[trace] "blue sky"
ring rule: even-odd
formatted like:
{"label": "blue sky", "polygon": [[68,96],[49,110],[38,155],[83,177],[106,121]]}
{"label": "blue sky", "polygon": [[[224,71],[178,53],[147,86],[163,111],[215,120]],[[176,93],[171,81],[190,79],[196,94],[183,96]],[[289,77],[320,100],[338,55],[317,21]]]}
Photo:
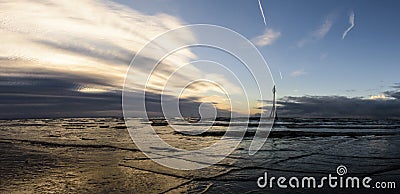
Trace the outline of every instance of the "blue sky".
{"label": "blue sky", "polygon": [[[64,0],[48,2],[23,0],[18,2],[2,0],[0,16],[0,39],[2,43],[0,50],[0,98],[3,111],[0,116],[5,118],[24,117],[79,116],[110,116],[121,115],[121,94],[127,69],[132,58],[145,44],[162,33],[189,24],[209,24],[218,25],[234,30],[253,42],[267,61],[276,84],[282,111],[290,115],[306,115],[314,110],[326,111],[326,108],[314,108],[329,104],[332,114],[312,114],[323,116],[336,115],[333,105],[346,101],[348,106],[364,105],[363,110],[381,109],[387,116],[400,117],[400,111],[387,111],[399,109],[399,71],[400,31],[399,16],[400,2],[393,0],[374,1],[370,0],[306,0],[300,1],[274,0],[261,0],[266,19],[264,24],[257,0],[235,1],[230,0],[210,1],[165,0],[143,1],[74,1]],[[239,64],[224,54],[200,48],[182,49],[166,61],[149,83],[149,89],[155,99],[170,72],[182,65],[204,58],[212,58],[227,63],[230,69],[240,71]],[[172,89],[165,92],[169,99],[179,98],[172,92],[192,77],[214,79],[241,96],[231,78],[221,72],[190,65],[177,74],[179,79],[171,80]],[[188,94],[184,97],[190,110],[194,107],[190,105],[212,101],[218,109],[227,109],[220,91],[210,84],[198,84],[188,88]],[[134,92],[141,92],[136,86],[146,80],[146,72],[156,60],[150,52],[137,57],[141,61],[130,89]],[[196,33],[190,31],[170,39],[168,47],[172,47],[184,42],[196,42]],[[354,26],[343,39],[343,35],[350,25],[349,19],[354,12]],[[252,113],[257,110],[257,97],[251,98]],[[293,103],[304,105],[301,111]],[[361,112],[347,112],[347,117]],[[245,83],[251,79],[241,78]],[[238,77],[247,77],[245,72]],[[269,93],[271,88],[265,88]]]}
{"label": "blue sky", "polygon": [[[358,96],[366,97],[380,94],[397,82],[400,69],[398,62],[400,47],[400,24],[396,22],[399,17],[398,11],[400,7],[400,3],[392,0],[386,1],[374,1],[370,0],[348,1],[341,0],[321,1],[317,0],[291,1],[286,0],[280,1],[267,0],[261,1],[267,20],[267,27],[263,23],[257,1],[175,1],[161,0],[159,1],[120,1],[132,7],[149,14],[165,13],[177,16],[189,24],[202,23],[220,25],[235,30],[250,39],[263,33],[266,28],[280,32],[281,36],[271,45],[259,48],[269,64],[279,88],[279,95],[344,95],[353,97]],[[322,38],[316,38],[311,35],[323,26],[327,20],[333,25]],[[343,41],[342,34],[349,26],[349,15],[353,10],[355,14],[355,26],[348,34]],[[299,47],[298,43],[303,40],[307,40],[304,46]],[[280,79],[279,71],[282,72],[283,79]],[[299,72],[297,76],[290,76],[295,72]]]}

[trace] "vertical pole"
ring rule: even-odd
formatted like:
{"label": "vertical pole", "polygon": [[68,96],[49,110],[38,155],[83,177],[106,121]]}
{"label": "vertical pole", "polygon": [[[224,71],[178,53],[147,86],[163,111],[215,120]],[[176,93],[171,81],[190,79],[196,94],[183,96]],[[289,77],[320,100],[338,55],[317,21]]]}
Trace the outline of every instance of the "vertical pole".
{"label": "vertical pole", "polygon": [[273,105],[270,113],[270,117],[275,116],[276,116],[276,107],[275,103],[276,99],[275,100],[276,89],[275,84],[272,90],[273,94]]}

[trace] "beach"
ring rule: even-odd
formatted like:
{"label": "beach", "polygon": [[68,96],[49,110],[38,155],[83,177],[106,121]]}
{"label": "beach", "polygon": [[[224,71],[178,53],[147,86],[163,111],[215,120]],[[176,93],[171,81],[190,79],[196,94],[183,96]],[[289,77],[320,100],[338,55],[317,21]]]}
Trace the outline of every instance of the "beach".
{"label": "beach", "polygon": [[[145,155],[136,147],[128,133],[123,119],[115,118],[66,118],[62,119],[36,119],[2,120],[0,124],[0,175],[0,193],[171,193],[255,193],[262,192],[285,193],[303,193],[327,191],[346,194],[350,190],[325,187],[321,189],[283,189],[276,186],[261,188],[257,185],[257,180],[267,172],[269,176],[301,177],[308,176],[322,177],[331,174],[336,175],[336,168],[340,165],[347,166],[347,175],[362,177],[369,176],[375,181],[393,181],[399,184],[400,170],[400,143],[399,122],[388,120],[379,121],[354,119],[348,120],[287,119],[277,123],[262,149],[252,156],[247,153],[251,139],[251,134],[245,138],[232,154],[220,162],[207,168],[190,171],[170,169],[154,162]],[[225,127],[216,125],[207,135],[193,136],[176,133],[168,126],[156,126],[158,134],[167,142],[174,146],[189,150],[208,146],[217,141]],[[354,193],[397,193],[398,189],[369,189],[350,189]]]}

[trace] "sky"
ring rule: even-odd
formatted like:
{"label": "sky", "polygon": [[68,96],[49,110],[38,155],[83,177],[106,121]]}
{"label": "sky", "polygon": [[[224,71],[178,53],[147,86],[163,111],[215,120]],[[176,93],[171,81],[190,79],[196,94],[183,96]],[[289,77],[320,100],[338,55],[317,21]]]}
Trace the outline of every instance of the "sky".
{"label": "sky", "polygon": [[[141,61],[135,72],[131,87],[126,87],[131,93],[142,92],[138,85],[148,79],[146,73],[156,60],[155,52],[139,53],[150,40],[168,31],[190,24],[211,24],[228,28],[242,35],[253,43],[267,62],[277,88],[278,110],[282,116],[329,117],[363,117],[400,118],[400,86],[399,73],[400,29],[399,16],[400,2],[393,0],[304,0],[300,1],[276,0],[260,0],[265,16],[265,25],[257,0],[189,1],[185,0],[121,1],[96,1],[92,0],[76,1],[2,1],[0,3],[0,96],[1,118],[66,117],[121,116],[121,95],[126,73],[132,59],[138,52],[137,59]],[[253,84],[250,76],[240,68],[240,64],[222,52],[203,48],[184,48],[166,58],[151,78],[148,87],[150,102],[160,100],[160,92],[167,80],[170,88],[163,93],[167,99],[181,99],[183,113],[187,112],[205,102],[210,102],[221,112],[230,112],[229,105],[223,90],[212,83],[194,83],[180,96],[175,93],[193,78],[214,80],[233,94],[231,102],[239,107],[233,111],[239,114],[249,111],[253,114],[268,108],[270,104],[258,104],[268,101],[270,97],[259,99],[247,84]],[[233,71],[249,90],[250,108],[240,104],[243,93],[237,82],[222,69],[206,68],[204,64],[192,62],[201,59],[212,59],[224,64]],[[196,32],[189,30],[167,40],[168,46],[160,45],[159,50],[197,41]],[[169,74],[185,64],[189,64],[176,73],[174,79],[168,79]],[[160,107],[156,105],[148,109],[155,114],[160,111]],[[270,87],[261,90],[270,92]]]}

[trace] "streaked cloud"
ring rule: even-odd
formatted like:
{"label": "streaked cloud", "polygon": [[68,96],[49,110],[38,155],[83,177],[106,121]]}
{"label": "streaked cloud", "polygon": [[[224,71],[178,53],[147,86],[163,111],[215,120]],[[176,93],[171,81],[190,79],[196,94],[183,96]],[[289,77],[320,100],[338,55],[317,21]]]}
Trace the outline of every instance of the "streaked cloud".
{"label": "streaked cloud", "polygon": [[301,69],[293,71],[289,74],[291,75],[289,76],[296,77],[306,74],[307,73],[303,70],[305,69]]}
{"label": "streaked cloud", "polygon": [[308,43],[317,41],[324,38],[329,32],[331,29],[333,24],[333,20],[334,18],[333,14],[331,14],[324,20],[323,24],[322,24],[307,37],[303,38],[296,43],[297,47],[301,48],[308,44]]}
{"label": "streaked cloud", "polygon": [[[4,2],[0,4],[0,16],[1,20],[0,27],[0,37],[2,44],[0,48],[0,57],[7,60],[2,61],[1,66],[8,67],[1,74],[7,74],[11,71],[19,76],[35,76],[42,71],[52,72],[53,75],[62,74],[78,74],[89,79],[101,78],[107,85],[113,85],[115,90],[121,89],[127,66],[135,53],[152,38],[168,30],[182,26],[183,22],[178,18],[164,14],[152,15],[147,15],[122,5],[108,1],[81,1],[77,2],[64,0],[49,3],[34,1],[18,1]],[[173,61],[167,61],[170,68],[174,68],[172,63],[186,63],[196,56],[188,50],[181,50],[181,56],[173,58]],[[184,41],[195,39],[192,33],[188,32],[172,41]],[[139,57],[152,61],[152,54],[148,53]],[[104,89],[100,83],[97,89]],[[147,68],[144,63],[142,68]],[[24,72],[27,68],[30,72]],[[78,84],[82,80],[76,80]]]}
{"label": "streaked cloud", "polygon": [[252,39],[252,42],[256,45],[262,47],[270,45],[275,41],[281,36],[281,33],[277,31],[275,31],[271,29],[266,29],[263,34]]}
{"label": "streaked cloud", "polygon": [[86,87],[82,87],[78,89],[79,92],[88,93],[103,93],[108,91],[104,89],[95,88],[87,87]]}
{"label": "streaked cloud", "polygon": [[261,0],[258,0],[258,3],[259,7],[263,20],[263,21],[266,26],[266,20],[263,9],[262,5],[260,1]]}
{"label": "streaked cloud", "polygon": [[[185,25],[184,21],[177,17],[161,13],[153,15],[146,14],[116,2],[91,0],[81,1],[60,0],[54,1],[34,1],[23,0],[19,1],[1,1],[0,6],[0,63],[0,77],[10,76],[22,80],[27,77],[39,79],[45,77],[53,80],[61,80],[65,86],[65,90],[75,92],[80,95],[87,94],[113,93],[121,91],[127,68],[132,58],[144,45],[157,36],[170,30]],[[205,77],[209,74],[189,64],[198,57],[189,49],[181,49],[163,60],[154,73],[150,77],[148,88],[150,92],[159,93],[167,81],[176,83],[171,85],[177,87],[189,80],[192,74]],[[196,37],[194,33],[188,30],[167,40],[168,44],[162,45],[152,45],[156,48],[149,53],[143,53],[135,58],[140,61],[140,65],[135,68],[135,83],[131,83],[132,88],[126,88],[133,91],[137,90],[136,86],[146,81],[149,75],[145,73],[157,63],[155,52],[178,45],[196,43]],[[219,79],[222,85],[234,87],[227,79]],[[189,89],[189,93],[194,97],[201,94],[196,93],[200,88]],[[178,95],[165,89],[164,94],[174,96]],[[221,91],[209,86],[203,86],[206,90]],[[168,80],[169,75],[174,72],[174,76],[180,78]],[[178,72],[174,71],[186,64],[187,67]],[[11,83],[3,82],[7,87],[12,87]],[[53,95],[50,91],[47,95]],[[222,106],[222,102],[217,102]]]}
{"label": "streaked cloud", "polygon": [[324,22],[318,29],[313,32],[313,37],[318,38],[316,39],[321,39],[325,37],[326,35],[330,30],[332,26],[333,22],[331,18],[329,18],[324,21]]}
{"label": "streaked cloud", "polygon": [[345,30],[342,36],[342,40],[345,39],[346,35],[347,37],[348,32],[350,32],[353,28],[355,25],[355,15],[353,10],[350,14],[349,19],[350,26],[349,26],[347,30],[346,28],[346,32]]}
{"label": "streaked cloud", "polygon": [[396,83],[392,86],[391,87],[396,89],[400,89],[400,83]]}

